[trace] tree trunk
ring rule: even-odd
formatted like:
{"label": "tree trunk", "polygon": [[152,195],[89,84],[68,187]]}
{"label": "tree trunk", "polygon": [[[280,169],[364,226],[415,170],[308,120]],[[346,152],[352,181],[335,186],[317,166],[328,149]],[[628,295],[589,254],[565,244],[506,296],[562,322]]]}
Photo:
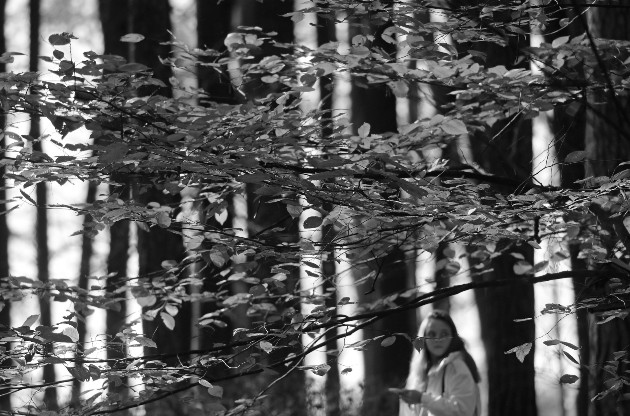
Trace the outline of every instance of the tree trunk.
{"label": "tree trunk", "polygon": [[[156,78],[169,85],[172,74],[170,67],[161,64],[159,58],[169,56],[170,47],[159,43],[170,40],[170,5],[168,0],[138,0],[114,1],[99,0],[99,9],[104,35],[105,53],[121,55],[129,62],[141,63],[151,68]],[[184,251],[182,238],[155,226],[148,231],[138,229],[139,275],[146,277],[149,273],[162,271],[161,263],[165,260],[182,260]],[[146,336],[153,338],[157,345],[159,353],[172,353],[190,350],[190,304],[182,306],[177,316],[177,321],[173,331],[166,329],[162,323],[143,321],[143,330]],[[141,183],[142,177],[119,177],[117,181],[133,188],[132,197],[137,203],[145,205],[150,202],[175,206],[179,203],[178,197],[166,197],[151,184]],[[111,255],[117,250],[124,252],[116,265],[121,276],[125,275],[129,233],[128,223],[117,223],[112,229],[112,245],[109,259],[116,261]],[[150,405],[146,412],[156,415],[169,413],[169,408],[175,409],[178,405],[175,401],[169,399],[160,401],[160,406]],[[108,315],[108,332],[111,334],[124,323],[124,315],[110,311]],[[170,87],[162,88],[143,87],[136,93],[140,96],[155,94],[171,97]],[[122,43],[119,38],[128,33],[140,33],[146,38],[140,43]]]}
{"label": "tree trunk", "polygon": [[[555,142],[556,149],[559,161],[563,161],[569,153],[576,151],[584,150],[584,141],[586,113],[586,108],[582,105],[577,111],[569,110],[574,107],[563,106],[557,107],[554,111],[554,123],[553,130],[563,138]],[[589,313],[584,309],[580,309],[576,312],[577,326],[577,337],[580,350],[580,362],[585,363],[590,363]],[[579,386],[575,406],[577,416],[588,416],[591,400],[589,385],[590,373],[588,366],[581,366],[579,370]],[[584,165],[580,163],[566,164],[559,164],[561,187],[570,188],[575,185],[575,181],[585,178]],[[568,241],[568,248],[572,270],[582,270],[588,267],[584,260],[578,258],[579,250],[579,243]],[[556,36],[577,36],[583,34],[583,27],[573,24],[562,29],[553,25],[549,27],[549,32],[557,33]],[[572,278],[576,302],[589,297],[585,278]],[[571,7],[572,2],[568,0],[563,0],[567,19],[578,21],[579,17]]]}
{"label": "tree trunk", "polygon": [[[7,210],[6,199],[6,182],[4,179],[5,167],[1,165],[0,170],[0,277],[4,277],[9,276],[10,272],[9,265],[9,253],[8,249],[9,233],[6,210]],[[0,305],[0,330],[11,327],[11,304],[3,301]],[[11,412],[11,404],[10,395],[0,395],[0,408]],[[4,28],[5,18],[5,10],[6,0],[0,0],[0,28]],[[0,49],[6,50],[4,32],[0,30]],[[4,150],[8,143],[3,143],[5,139],[0,140],[0,159],[4,158]],[[5,129],[6,118],[3,114],[0,118],[0,128]],[[6,64],[0,64],[0,72],[6,72]],[[10,362],[3,360],[0,364],[1,367]]]}
{"label": "tree trunk", "polygon": [[[202,49],[207,48],[216,50],[222,53],[226,51],[224,41],[228,33],[233,29],[234,25],[232,21],[233,11],[233,4],[230,2],[222,2],[202,0],[197,0],[197,15],[198,19],[197,32],[198,46]],[[235,92],[228,73],[226,72],[218,72],[214,69],[201,67],[198,70],[199,87],[203,89],[208,95],[208,99],[213,102],[224,103],[233,103],[238,100],[238,96]],[[202,24],[205,22],[212,22],[212,24]]]}
{"label": "tree trunk", "polygon": [[[486,350],[488,373],[488,416],[497,416],[508,414],[523,416],[537,416],[537,411],[534,375],[534,345],[522,363],[512,354],[504,353],[517,346],[535,342],[535,328],[533,320],[516,323],[515,319],[531,318],[535,317],[533,285],[475,290],[475,295],[479,312],[483,342]],[[528,182],[531,174],[532,147],[531,138],[531,122],[517,120],[513,127],[507,129],[492,140],[488,140],[504,126],[495,125],[490,133],[472,135],[471,140],[474,159],[483,169],[497,175],[521,178],[524,184]],[[516,259],[507,253],[492,260],[492,273],[483,274],[480,280],[515,279],[521,278],[513,270]],[[506,48],[491,46],[487,47],[488,58],[486,64],[489,68],[495,65],[512,66],[517,45],[511,45]],[[523,257],[528,263],[533,264],[533,248],[528,245],[510,248],[509,252]],[[497,252],[504,244],[499,240]],[[480,278],[473,276],[473,281]]]}
{"label": "tree trunk", "polygon": [[[535,314],[533,285],[525,285],[521,287],[516,286],[475,290],[475,295],[480,316],[481,330],[488,366],[488,416],[497,416],[508,414],[523,416],[535,416],[537,412],[534,379],[534,346],[521,364],[513,354],[504,354],[509,350],[520,345],[534,342],[535,329],[533,320],[517,323],[514,319],[533,318]],[[513,269],[516,259],[507,253],[492,260],[492,272],[483,274],[482,281],[501,279],[520,279]],[[511,248],[509,252],[519,254],[529,263],[533,264],[533,248],[527,245]],[[531,145],[519,152],[514,151],[513,155],[523,155],[524,159],[531,160]],[[486,154],[484,160],[502,160],[500,156],[490,157]],[[505,163],[496,170],[507,167],[512,164],[503,159]],[[512,170],[511,176],[523,177]],[[492,169],[495,165],[485,165],[485,169]],[[473,276],[473,281],[480,278]],[[501,247],[501,241],[496,245]],[[473,145],[474,149],[479,147]]]}
{"label": "tree trunk", "polygon": [[[170,15],[171,8],[168,0],[125,0],[119,1],[99,0],[99,10],[104,36],[105,53],[123,56],[129,62],[139,62],[153,69],[154,77],[161,80],[168,86],[172,71],[170,67],[161,63],[159,58],[168,56],[170,52],[170,47],[159,43],[171,40],[169,33],[171,28]],[[120,41],[121,37],[128,33],[138,33],[144,35],[145,39],[138,43],[125,43]],[[145,95],[156,92],[165,96],[171,96],[170,86],[153,91],[141,89],[138,95]]]}
{"label": "tree trunk", "polygon": [[[498,416],[506,414],[528,416],[537,414],[534,380],[534,345],[522,363],[512,354],[504,354],[508,350],[521,345],[534,342],[535,334],[534,324],[532,320],[516,323],[514,319],[530,318],[534,317],[533,289],[531,285],[481,289],[475,291],[481,324],[482,337],[486,352],[486,360],[488,364],[488,385],[489,393],[488,416]],[[493,272],[484,275],[483,280],[520,279],[514,273],[512,267],[516,260],[508,254],[504,254],[492,261]],[[522,248],[511,252],[519,252],[531,261],[532,255],[530,248]]]}
{"label": "tree trunk", "polygon": [[[597,94],[589,93],[586,113],[585,146],[589,159],[586,165],[586,176],[614,175],[616,166],[630,158],[630,125],[627,118],[628,108],[628,100],[608,91]],[[627,349],[630,339],[630,319],[615,319],[604,324],[596,323],[602,318],[598,314],[590,315],[589,333],[591,350],[589,366],[592,370],[589,386],[591,398],[610,387],[629,367],[618,361],[616,371],[604,371],[604,366],[610,361],[614,362],[613,353]],[[630,40],[630,11],[626,7],[612,8],[596,8],[588,11],[582,23],[592,38],[603,38],[623,40]],[[600,399],[590,402],[589,415],[606,416],[618,416],[630,414],[630,401],[622,396],[629,394],[630,390],[625,384],[621,389]],[[608,291],[608,282],[587,282],[587,287],[583,296],[600,295]],[[604,64],[599,64],[594,70],[594,76],[601,81],[606,82],[607,77],[614,76]],[[613,231],[607,240],[602,242],[611,254],[612,248],[622,236]],[[624,2],[615,1],[604,1],[597,4],[626,6]],[[598,219],[605,227],[610,218],[601,218],[601,212]],[[594,207],[596,213],[599,207]]]}
{"label": "tree trunk", "polygon": [[[37,203],[36,214],[36,236],[38,280],[46,284],[49,279],[49,261],[47,203],[47,183],[37,183],[36,188],[36,199]],[[40,0],[30,0],[29,7],[30,32],[29,51],[29,71],[38,71],[39,55]],[[29,134],[33,143],[33,151],[42,152],[40,137],[40,118],[32,114]],[[40,297],[40,321],[42,326],[52,326],[52,317],[50,299],[46,297]],[[58,407],[56,390],[54,386],[45,389],[44,402],[47,408],[53,410]],[[44,383],[54,382],[55,378],[54,365],[44,365],[43,370]],[[48,344],[46,353],[52,353],[53,345]]]}
{"label": "tree trunk", "polygon": [[[90,264],[93,253],[93,240],[91,235],[84,233],[82,236],[82,243],[78,287],[88,292],[89,288]],[[77,316],[77,329],[79,336],[79,341],[75,353],[75,357],[81,357],[84,350],[84,343],[87,342],[86,331],[86,321],[90,311],[87,305],[82,305],[75,302],[75,312]],[[79,408],[80,404],[81,382],[77,378],[73,381],[71,401],[71,407]],[[97,185],[93,182],[89,182],[86,199],[86,203],[90,204],[94,202],[96,198]],[[87,215],[84,219],[84,225],[91,221],[91,217]]]}

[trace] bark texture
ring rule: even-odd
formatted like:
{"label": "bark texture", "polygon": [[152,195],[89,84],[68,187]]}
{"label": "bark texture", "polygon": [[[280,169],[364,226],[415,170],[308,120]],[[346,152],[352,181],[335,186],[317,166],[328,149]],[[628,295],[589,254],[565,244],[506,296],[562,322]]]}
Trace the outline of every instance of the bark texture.
{"label": "bark texture", "polygon": [[[613,95],[611,91],[588,94],[586,108],[585,148],[589,154],[589,160],[586,166],[586,176],[594,176],[613,175],[620,162],[627,161],[630,156],[630,124],[627,117],[629,106],[626,98]],[[604,324],[597,324],[603,317],[601,313],[589,314],[590,357],[588,363],[591,370],[589,381],[589,394],[591,398],[613,385],[628,369],[628,365],[624,362],[628,357],[614,359],[614,352],[626,351],[630,341],[630,319],[615,319]],[[630,40],[630,11],[624,1],[602,1],[597,4],[624,6],[617,8],[596,7],[589,10],[582,22],[586,31],[592,39],[602,38],[624,40]],[[622,396],[630,392],[628,385],[599,400],[591,401],[588,414],[592,416],[618,416],[630,414],[630,401]],[[610,235],[603,238],[602,244],[611,254],[613,246],[621,239],[627,238],[625,227],[615,228],[612,223],[617,220],[610,218],[611,212],[606,212],[603,207],[593,206],[593,211],[602,225],[611,231]],[[589,296],[604,295],[610,291],[609,282],[605,281],[587,282],[582,298]],[[615,74],[604,64],[598,63],[597,67],[590,75],[593,81],[604,82]],[[622,61],[628,56],[621,56]]]}

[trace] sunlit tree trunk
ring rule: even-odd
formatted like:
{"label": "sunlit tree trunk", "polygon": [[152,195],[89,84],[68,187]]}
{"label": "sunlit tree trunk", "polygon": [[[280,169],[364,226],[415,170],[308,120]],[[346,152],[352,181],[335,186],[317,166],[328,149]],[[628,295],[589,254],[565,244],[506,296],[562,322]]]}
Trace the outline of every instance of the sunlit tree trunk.
{"label": "sunlit tree trunk", "polygon": [[[325,282],[325,289],[332,287],[331,280],[335,273],[334,250],[331,243],[334,237],[333,227],[330,223],[322,227],[322,263],[321,272]],[[332,365],[326,376],[325,395],[326,399],[325,408],[328,416],[339,416],[340,412],[339,401],[339,369],[337,365]],[[330,115],[333,108],[333,102],[334,74],[329,77],[321,77],[318,82],[320,100],[319,109]],[[317,15],[317,34],[318,44],[322,45],[336,40],[335,25],[330,21]],[[330,137],[333,131],[334,124],[331,117],[322,121],[321,130],[321,138]],[[326,349],[331,350],[337,349],[334,331],[328,331]],[[331,297],[326,300],[326,307],[335,307],[337,298]],[[328,210],[333,208],[327,205],[323,208]]]}
{"label": "sunlit tree trunk", "polygon": [[[299,236],[303,252],[300,265],[299,287],[301,299],[300,312],[304,317],[310,314],[313,308],[325,302],[324,293],[324,280],[322,274],[322,254],[320,250],[322,237],[322,226],[304,228],[304,221],[312,217],[321,217],[321,213],[309,207],[309,203],[305,197],[301,195],[299,202],[303,210],[299,216]],[[305,397],[307,416],[326,416],[326,388],[327,374],[308,371],[305,374]],[[318,36],[316,27],[317,17],[313,14],[307,14],[304,19],[294,24],[294,37],[297,44],[309,47],[314,50],[318,47]],[[318,82],[312,91],[302,93],[300,108],[305,114],[316,109],[320,101],[320,92]],[[322,347],[311,352],[305,356],[303,364],[307,366],[316,366],[327,365],[326,347]],[[321,337],[302,333],[301,340],[303,350],[309,350],[313,343],[318,343],[323,341]],[[315,4],[309,0],[295,0],[294,9],[300,9],[306,7],[311,7]],[[313,153],[320,151],[313,149]]]}
{"label": "sunlit tree trunk", "polygon": [[[575,387],[557,382],[564,373],[576,373],[569,368],[567,358],[562,354],[563,346],[546,346],[539,343],[535,358],[535,365],[539,370],[536,375],[537,399],[539,415],[575,415]],[[544,186],[560,186],[560,172],[556,153],[554,127],[554,110],[542,111],[532,119],[532,175],[535,182]],[[543,314],[535,320],[537,340],[559,339],[574,344],[579,344],[576,335],[577,323],[574,316],[560,316],[556,314]],[[574,303],[573,288],[571,282],[563,281],[554,281],[540,284],[534,287],[536,312],[543,310],[547,304],[556,304],[569,305]],[[559,237],[545,237],[538,240],[539,247],[534,252],[534,263],[547,262],[548,266],[539,271],[538,275],[556,272],[568,269],[568,261],[557,260],[554,253],[565,251]],[[530,47],[537,48],[544,42],[544,27],[531,24]],[[532,60],[530,67],[533,74],[542,75],[541,63]],[[532,6],[538,6],[542,3],[538,0],[531,0]]]}
{"label": "sunlit tree trunk", "polygon": [[[561,106],[555,109],[553,119],[553,129],[562,140],[558,140],[554,143],[557,154],[557,159],[562,162],[570,152],[584,150],[584,141],[586,114],[586,106],[582,105],[568,112],[569,107]],[[577,416],[587,416],[592,405],[589,386],[591,377],[589,367],[585,365],[579,368],[579,386],[577,390],[577,396],[574,404]],[[575,314],[577,323],[576,334],[580,350],[579,355],[581,363],[591,363],[590,359],[589,314],[586,309],[578,309]],[[561,4],[566,7],[564,17],[577,23],[567,26],[561,31],[559,27],[549,26],[549,32],[553,31],[558,36],[577,36],[584,33],[584,29],[579,23],[579,18],[571,0],[562,0]],[[563,188],[575,187],[575,181],[584,178],[584,164],[580,163],[559,165],[560,183]],[[585,259],[578,258],[580,247],[579,242],[569,241],[567,245],[570,267],[574,270],[583,270],[588,268]],[[590,297],[586,291],[586,278],[580,277],[574,277],[571,281],[574,291],[574,298],[578,300]]]}
{"label": "sunlit tree trunk", "polygon": [[[363,340],[363,331],[357,331],[350,336],[338,339],[336,345],[338,352],[336,365],[338,377],[338,405],[340,414],[353,416],[360,414],[363,398],[362,386],[365,381],[365,361],[363,351],[345,348],[345,344],[351,344]],[[336,248],[333,253],[334,265],[334,280],[337,304],[341,299],[348,298],[352,302],[360,301],[359,292],[354,280],[352,262],[348,257],[348,253],[342,248]],[[336,120],[343,119],[350,120],[355,110],[352,106],[351,94],[352,90],[351,80],[347,73],[339,72],[335,74],[332,99],[332,114]],[[348,22],[335,24],[335,36],[341,47],[339,48],[348,50],[350,46],[350,34]],[[339,309],[337,313],[352,315],[355,306],[351,303]],[[338,328],[338,335],[344,334],[349,328]],[[335,229],[334,234],[344,231]],[[346,16],[339,16],[339,20],[343,20]]]}
{"label": "sunlit tree trunk", "polygon": [[[308,218],[322,216],[319,212],[309,208],[303,197],[300,202],[305,208],[300,217],[300,239],[305,252],[302,256],[302,261],[300,267],[300,293],[301,299],[300,312],[303,316],[307,316],[311,313],[312,309],[321,305],[325,302],[324,297],[324,281],[322,277],[322,258],[318,247],[321,240],[321,226],[314,228],[305,229],[304,223]],[[311,370],[305,373],[305,386],[307,413],[310,416],[326,416],[326,374],[317,374]],[[321,347],[311,352],[305,356],[303,366],[318,366],[327,365],[326,347]],[[312,344],[323,342],[319,334],[312,336],[308,334],[302,334],[302,348],[309,351]],[[309,244],[312,248],[306,249]]]}
{"label": "sunlit tree trunk", "polygon": [[[338,327],[338,335],[345,335],[337,341],[338,356],[337,361],[339,372],[339,406],[342,415],[357,416],[362,414],[362,407],[364,400],[363,387],[366,375],[364,352],[360,349],[348,347],[363,340],[364,336],[363,330],[354,330],[353,325]],[[360,299],[360,294],[356,285],[352,261],[348,257],[348,251],[341,249],[335,252],[336,270],[336,294],[338,304],[343,298],[348,302],[344,305],[338,307],[338,314],[351,316],[357,313],[357,303]]]}

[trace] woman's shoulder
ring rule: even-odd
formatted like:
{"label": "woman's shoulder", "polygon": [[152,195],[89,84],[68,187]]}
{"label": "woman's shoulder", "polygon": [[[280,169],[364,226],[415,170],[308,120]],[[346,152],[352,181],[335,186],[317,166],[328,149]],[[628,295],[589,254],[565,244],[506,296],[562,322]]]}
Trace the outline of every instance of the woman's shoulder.
{"label": "woman's shoulder", "polygon": [[457,363],[459,362],[464,363],[464,357],[462,352],[460,351],[454,351],[442,359],[441,366],[445,366],[452,363]]}
{"label": "woman's shoulder", "polygon": [[442,363],[444,367],[444,371],[448,373],[459,374],[471,374],[467,364],[461,351],[457,351],[452,353],[445,357]]}

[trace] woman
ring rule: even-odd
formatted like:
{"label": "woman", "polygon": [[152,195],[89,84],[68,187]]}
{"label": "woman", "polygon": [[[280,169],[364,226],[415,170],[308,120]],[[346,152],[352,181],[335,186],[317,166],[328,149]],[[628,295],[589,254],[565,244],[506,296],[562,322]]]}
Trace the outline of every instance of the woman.
{"label": "woman", "polygon": [[400,407],[399,416],[478,416],[480,412],[479,373],[473,359],[466,350],[463,341],[459,336],[452,318],[445,311],[435,310],[422,322],[419,331],[420,348],[414,351],[406,384],[406,389],[400,392]]}

